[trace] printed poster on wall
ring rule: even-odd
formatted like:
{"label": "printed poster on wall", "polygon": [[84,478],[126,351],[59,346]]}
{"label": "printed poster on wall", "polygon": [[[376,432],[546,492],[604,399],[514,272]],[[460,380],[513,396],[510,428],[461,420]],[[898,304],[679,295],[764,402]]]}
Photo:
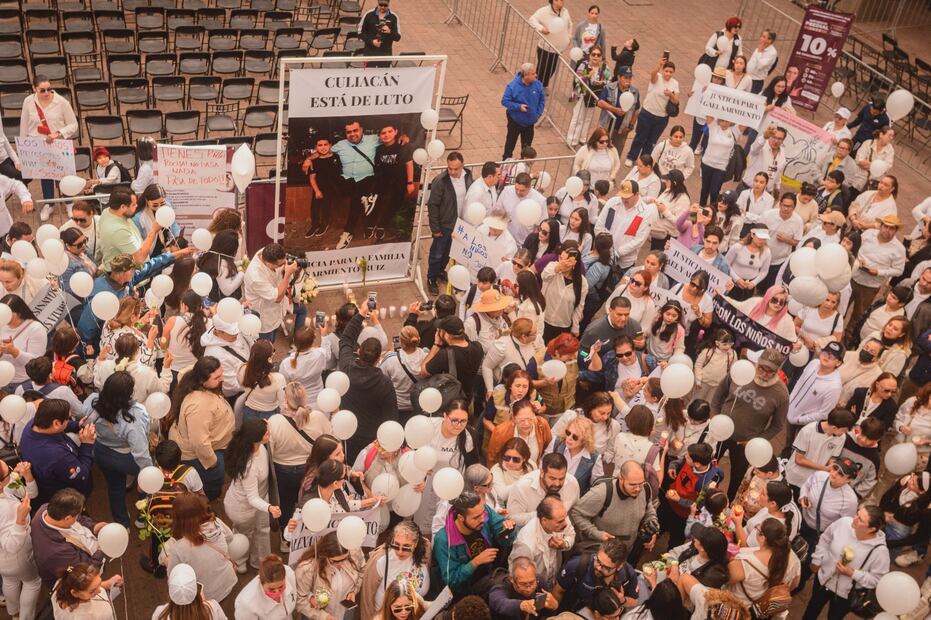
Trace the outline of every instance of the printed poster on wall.
{"label": "printed poster on wall", "polygon": [[405,276],[409,262],[415,209],[420,178],[411,156],[416,145],[424,145],[426,133],[420,122],[420,114],[433,105],[435,68],[429,67],[388,68],[296,69],[290,73],[285,211],[284,244],[289,253],[306,256],[319,285],[361,281],[360,260],[367,262],[367,280],[374,281]]}
{"label": "printed poster on wall", "polygon": [[786,165],[782,178],[784,188],[798,191],[802,182],[807,181],[817,184],[823,176],[822,172],[825,161],[834,153],[834,148],[832,135],[817,125],[782,108],[775,107],[767,113],[761,126],[761,130],[771,125],[786,128],[787,134],[782,146],[786,156]]}
{"label": "printed poster on wall", "polygon": [[76,174],[76,169],[73,140],[57,139],[50,143],[43,137],[15,137],[17,155],[20,160],[22,174],[24,178],[33,179],[49,179],[58,181],[67,176]]}
{"label": "printed poster on wall", "polygon": [[794,107],[810,111],[816,111],[822,96],[832,80],[833,71],[838,58],[843,52],[843,48],[855,17],[853,13],[837,13],[809,3],[785,71],[789,94]]}
{"label": "printed poster on wall", "polygon": [[159,185],[165,190],[168,201],[175,211],[178,223],[189,233],[195,229],[209,224],[215,210],[222,208],[235,208],[235,188],[229,170],[230,155],[227,146],[185,146],[170,144],[158,144],[156,148],[156,166]]}

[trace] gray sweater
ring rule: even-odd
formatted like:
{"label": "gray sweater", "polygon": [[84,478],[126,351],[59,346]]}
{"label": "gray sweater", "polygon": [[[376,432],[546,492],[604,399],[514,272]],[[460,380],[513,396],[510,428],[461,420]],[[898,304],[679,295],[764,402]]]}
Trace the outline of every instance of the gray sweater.
{"label": "gray sweater", "polygon": [[630,546],[636,538],[641,523],[657,520],[655,508],[651,500],[649,488],[645,486],[643,491],[636,498],[621,494],[616,479],[611,481],[611,502],[599,517],[609,487],[607,483],[597,483],[570,509],[570,519],[576,531],[578,542],[585,546],[591,546],[591,542],[600,543],[603,539],[603,534],[606,532],[622,540]]}
{"label": "gray sweater", "polygon": [[758,385],[755,381],[743,387],[736,387],[728,375],[717,389],[711,403],[711,408],[714,413],[722,413],[728,415],[733,419],[735,429],[731,439],[741,443],[757,436],[771,441],[783,428],[788,413],[789,395],[786,386],[780,380],[767,387]]}

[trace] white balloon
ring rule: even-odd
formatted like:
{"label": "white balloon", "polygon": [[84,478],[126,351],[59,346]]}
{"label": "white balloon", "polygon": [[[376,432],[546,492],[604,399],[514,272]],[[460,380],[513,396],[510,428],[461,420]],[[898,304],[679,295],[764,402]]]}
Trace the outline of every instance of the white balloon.
{"label": "white balloon", "polygon": [[552,182],[552,177],[549,173],[545,171],[541,171],[537,179],[536,185],[536,189],[544,193],[546,193]]}
{"label": "white balloon", "polygon": [[767,464],[771,459],[773,455],[773,448],[770,442],[766,439],[760,437],[756,437],[747,442],[745,449],[745,455],[748,463],[755,467],[761,467]]}
{"label": "white balloon", "polygon": [[822,276],[822,280],[827,288],[829,292],[839,292],[844,290],[849,284],[852,277],[852,269],[848,262],[844,266],[844,270],[838,275],[832,278],[827,278]]}
{"label": "white balloon", "polygon": [[317,405],[319,409],[325,413],[332,413],[338,410],[341,402],[341,396],[334,388],[325,388],[317,394]]}
{"label": "white balloon", "polygon": [[67,175],[59,181],[59,187],[62,195],[70,197],[78,195],[84,188],[86,184],[84,179],[75,175]]}
{"label": "white balloon", "polygon": [[63,275],[69,266],[69,258],[63,253],[58,259],[57,261],[49,261],[49,270],[51,274],[58,276]]}
{"label": "white balloon", "polygon": [[366,534],[366,524],[359,516],[351,515],[341,520],[337,526],[336,530],[338,543],[346,550],[353,550],[360,549]]}
{"label": "white balloon", "polygon": [[49,271],[48,262],[43,258],[32,258],[26,265],[26,273],[33,278],[41,280],[47,278]]}
{"label": "white balloon", "polygon": [[213,286],[213,280],[209,273],[203,272],[198,272],[193,275],[190,282],[190,288],[196,293],[202,297],[205,297],[209,295]]}
{"label": "white balloon", "polygon": [[43,256],[50,262],[58,262],[63,255],[64,257],[64,245],[60,239],[48,239],[42,243],[41,248]]}
{"label": "white balloon", "polygon": [[416,452],[408,451],[401,455],[398,461],[398,470],[405,483],[418,484],[424,481],[427,475],[427,471],[418,467],[414,459]]}
{"label": "white balloon", "polygon": [[228,552],[231,559],[235,562],[244,560],[248,555],[250,547],[249,539],[244,535],[240,533],[235,533],[228,544]]}
{"label": "white balloon", "polygon": [[237,322],[241,332],[244,336],[252,338],[257,337],[261,329],[261,319],[256,314],[244,314]]}
{"label": "white balloon", "polygon": [[12,318],[12,311],[8,305],[0,302],[0,327],[8,325]]}
{"label": "white balloon", "polygon": [[176,217],[174,209],[167,205],[158,208],[155,213],[155,220],[161,227],[166,229],[170,227],[174,224]]}
{"label": "white balloon", "polygon": [[0,401],[0,417],[11,425],[21,421],[26,414],[26,403],[22,396],[14,394],[9,394]]}
{"label": "white balloon", "polygon": [[230,164],[230,168],[234,183],[240,192],[244,192],[252,180],[255,175],[256,169],[256,162],[255,157],[251,150],[246,144],[242,144],[234,153]]}
{"label": "white balloon", "polygon": [[427,152],[424,148],[418,148],[413,151],[412,158],[414,162],[421,166],[425,164],[429,161],[429,156]]}
{"label": "white balloon", "polygon": [[24,264],[37,257],[37,253],[34,247],[30,242],[21,239],[16,241],[12,244],[10,252],[15,259]]}
{"label": "white balloon", "polygon": [[447,273],[447,277],[450,284],[456,289],[463,291],[468,290],[471,284],[471,276],[468,269],[465,266],[456,264],[452,266]]}
{"label": "white balloon", "polygon": [[193,244],[199,251],[208,251],[212,245],[213,235],[210,231],[204,228],[199,228],[193,231],[191,239]]}
{"label": "white balloon", "polygon": [[687,366],[680,364],[673,364],[665,368],[660,377],[661,387],[664,395],[668,398],[682,398],[692,390],[694,383],[694,375],[692,369]]}
{"label": "white balloon", "polygon": [[479,226],[487,215],[487,211],[484,205],[476,202],[468,205],[464,213],[464,220],[474,226]]}
{"label": "white balloon", "polygon": [[156,296],[164,298],[171,294],[174,284],[170,276],[163,274],[159,274],[154,277],[150,287]]}
{"label": "white balloon", "polygon": [[218,302],[217,307],[217,315],[224,321],[228,323],[235,323],[243,316],[244,312],[241,302],[237,299],[229,297],[225,297]]}
{"label": "white balloon", "polygon": [[565,30],[567,26],[566,22],[563,18],[559,17],[554,17],[550,20],[550,24],[548,28],[551,34],[559,33]]}
{"label": "white balloon", "polygon": [[830,87],[831,93],[835,98],[839,98],[844,95],[845,90],[845,86],[842,82],[836,81]]}
{"label": "white balloon", "polygon": [[826,243],[816,250],[816,262],[818,270],[818,274],[823,278],[833,278],[841,274],[844,269],[844,265],[849,265],[848,252],[843,246],[836,242],[834,243]]}
{"label": "white balloon", "polygon": [[910,612],[918,605],[921,595],[919,586],[913,577],[903,571],[890,571],[881,577],[876,587],[876,595],[877,601],[884,610],[894,615],[901,615]]}
{"label": "white balloon", "polygon": [[150,289],[144,294],[144,300],[148,308],[152,309],[156,309],[161,306],[164,302],[164,298],[158,296]]}
{"label": "white balloon", "polygon": [[314,498],[309,500],[302,506],[301,517],[304,524],[307,529],[314,533],[318,532],[326,528],[329,523],[331,516],[331,510],[327,502],[319,498]]}
{"label": "white balloon", "polygon": [[420,118],[421,124],[425,130],[430,131],[436,129],[439,119],[439,115],[437,111],[433,109],[429,109],[422,112]]}
{"label": "white balloon", "polygon": [[358,427],[358,421],[355,415],[351,411],[345,410],[340,410],[333,414],[330,422],[333,435],[338,439],[345,441],[352,437],[355,433]]}
{"label": "white balloon", "polygon": [[883,611],[873,617],[873,620],[899,620],[899,616],[888,612]]}
{"label": "white balloon", "polygon": [[103,291],[96,294],[91,301],[91,308],[95,316],[102,321],[107,321],[115,317],[119,309],[119,301],[115,294],[109,291]]}
{"label": "white balloon", "polygon": [[432,470],[437,461],[437,452],[432,446],[423,446],[414,451],[414,462],[417,467],[422,470],[427,471]]}
{"label": "white balloon", "polygon": [[906,116],[912,111],[914,104],[914,96],[908,90],[898,89],[890,94],[886,100],[886,114],[892,122],[898,121]]}
{"label": "white balloon", "polygon": [[806,347],[802,346],[796,351],[791,352],[788,358],[789,362],[794,366],[800,368],[805,366],[808,362],[810,358],[810,352]]}
{"label": "white balloon", "polygon": [[[918,455],[916,445],[910,441],[905,442],[894,445],[885,453],[884,462],[887,470],[891,473],[897,476],[903,476],[914,471],[918,461]],[[0,407],[2,407],[2,401],[0,401]]]}
{"label": "white balloon", "polygon": [[422,415],[414,415],[405,423],[405,439],[409,447],[415,450],[430,443],[434,434],[434,426],[430,418]]}
{"label": "white balloon", "polygon": [[636,97],[631,91],[626,91],[621,94],[618,100],[619,107],[626,113],[628,111],[635,105],[636,101]]}
{"label": "white balloon", "polygon": [[441,393],[435,388],[430,387],[423,390],[418,397],[418,403],[421,409],[426,413],[431,414],[439,410],[443,403],[443,398]]}
{"label": "white balloon", "polygon": [[578,47],[572,47],[569,52],[569,56],[572,60],[576,62],[580,61],[584,57],[584,53],[582,49]]}
{"label": "white balloon", "polygon": [[882,160],[877,160],[879,159],[873,161],[870,165],[869,172],[870,177],[876,179],[880,178],[887,172],[889,168],[889,164]]}
{"label": "white balloon", "polygon": [[791,255],[789,261],[789,266],[794,277],[807,276],[816,276],[818,272],[818,266],[816,260],[816,249],[809,247],[803,247],[794,251]]}
{"label": "white balloon", "polygon": [[400,449],[404,442],[404,429],[398,422],[392,421],[386,421],[381,424],[377,431],[377,439],[379,444],[382,449],[392,452]]}
{"label": "white balloon", "polygon": [[756,370],[754,364],[748,360],[738,360],[732,364],[730,371],[731,380],[739,387],[747,385],[754,380]]}
{"label": "white balloon", "polygon": [[391,506],[392,511],[401,517],[410,517],[416,512],[420,505],[422,498],[422,494],[416,491],[413,484],[404,484],[400,489]]}
{"label": "white balloon", "polygon": [[539,203],[532,199],[525,199],[518,204],[516,210],[516,218],[521,225],[530,227],[535,225],[542,220],[543,213],[542,208]]}
{"label": "white balloon", "polygon": [[457,469],[450,467],[446,467],[441,469],[434,475],[432,484],[435,493],[442,499],[450,501],[456,498],[462,493],[464,486],[464,480],[462,475]]}
{"label": "white balloon", "polygon": [[6,360],[0,360],[0,388],[7,386],[12,380],[15,374],[15,368],[12,363]]}
{"label": "white balloon", "polygon": [[706,86],[710,83],[712,76],[712,68],[705,64],[697,64],[694,70],[695,83],[702,87]]}
{"label": "white balloon", "polygon": [[145,399],[145,408],[151,419],[157,420],[162,418],[170,412],[171,404],[171,400],[168,395],[162,392],[153,392]]}
{"label": "white balloon", "polygon": [[334,389],[341,396],[345,395],[350,386],[350,381],[348,375],[341,371],[333,371],[327,378],[324,387]]}
{"label": "white balloon", "polygon": [[688,366],[689,368],[693,368],[693,361],[687,354],[683,353],[679,353],[671,356],[668,361],[668,365],[677,364],[682,364]]}
{"label": "white balloon", "polygon": [[110,558],[117,558],[122,556],[125,552],[128,545],[128,532],[126,528],[118,523],[107,523],[99,532],[97,536],[100,550]]}
{"label": "white balloon", "polygon": [[557,359],[550,359],[543,363],[541,367],[541,371],[544,377],[554,379],[558,381],[562,380],[567,375],[567,367],[565,363]]}
{"label": "white balloon", "polygon": [[35,237],[35,244],[41,247],[49,239],[60,239],[60,232],[58,228],[51,224],[43,224],[36,230]]}
{"label": "white balloon", "polygon": [[400,483],[396,475],[392,473],[386,472],[377,476],[373,481],[371,487],[372,494],[378,496],[384,496],[388,502],[394,501],[400,489]]}
{"label": "white balloon", "polygon": [[445,152],[446,148],[444,143],[438,139],[433,139],[426,146],[426,150],[428,155],[431,160],[438,160]]}
{"label": "white balloon", "polygon": [[733,419],[726,415],[719,414],[711,418],[708,429],[711,436],[717,441],[724,441],[730,438],[734,431],[734,424]]}
{"label": "white balloon", "polygon": [[828,293],[827,287],[820,278],[813,276],[800,276],[793,279],[789,285],[789,291],[790,295],[801,303],[808,306],[816,307],[824,301]]}
{"label": "white balloon", "polygon": [[797,317],[798,315],[805,306],[794,299],[790,298],[788,304],[788,311],[793,317]]}
{"label": "white balloon", "polygon": [[584,188],[584,183],[578,176],[572,176],[567,178],[564,186],[568,196],[573,197],[573,198],[581,194]]}
{"label": "white balloon", "polygon": [[717,40],[716,49],[726,52],[730,51],[732,45],[731,40],[722,34]]}
{"label": "white balloon", "polygon": [[149,466],[140,470],[137,476],[137,480],[140,490],[147,494],[151,494],[155,493],[161,489],[165,481],[165,477],[162,471],[159,467]]}

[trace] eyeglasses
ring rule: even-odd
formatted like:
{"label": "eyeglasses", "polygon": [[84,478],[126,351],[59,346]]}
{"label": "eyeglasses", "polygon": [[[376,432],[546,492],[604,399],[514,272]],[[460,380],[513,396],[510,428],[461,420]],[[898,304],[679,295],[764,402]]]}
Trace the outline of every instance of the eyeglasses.
{"label": "eyeglasses", "polygon": [[401,545],[393,542],[389,545],[392,550],[406,553],[410,553],[414,551],[415,547],[411,545]]}
{"label": "eyeglasses", "polygon": [[779,307],[786,305],[787,301],[785,298],[771,298],[769,302],[771,304],[777,306],[781,306]]}
{"label": "eyeglasses", "polygon": [[618,568],[617,566],[608,566],[601,562],[596,554],[594,560],[595,566],[599,568],[603,571],[609,574],[616,572]]}
{"label": "eyeglasses", "polygon": [[84,225],[88,224],[89,220],[87,219],[75,217],[72,216],[72,220],[76,223],[80,225]]}
{"label": "eyeglasses", "polygon": [[573,432],[567,432],[566,435],[566,439],[570,438],[574,440],[574,441],[578,441],[582,438],[577,434]]}
{"label": "eyeglasses", "polygon": [[468,421],[467,417],[466,419],[458,419],[448,418],[449,423],[454,426],[465,426]]}
{"label": "eyeglasses", "polygon": [[501,460],[505,462],[518,463],[522,463],[524,459],[520,456],[516,456],[504,455]]}
{"label": "eyeglasses", "polygon": [[596,52],[592,52],[591,54],[590,52],[590,57],[600,57],[603,55],[600,53]]}
{"label": "eyeglasses", "polygon": [[[406,605],[402,606],[392,606],[391,611],[396,614],[413,612],[411,611],[415,610],[413,605]],[[387,6],[386,4],[382,6]]]}

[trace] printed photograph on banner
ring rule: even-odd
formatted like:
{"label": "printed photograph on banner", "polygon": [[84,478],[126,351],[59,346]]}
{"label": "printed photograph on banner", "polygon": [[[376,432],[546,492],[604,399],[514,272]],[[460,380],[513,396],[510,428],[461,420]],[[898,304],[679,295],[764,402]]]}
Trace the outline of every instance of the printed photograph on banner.
{"label": "printed photograph on banner", "polygon": [[839,13],[811,4],[807,7],[798,35],[787,63],[785,73],[788,92],[794,107],[810,111],[816,111],[823,95],[831,81],[835,65],[841,55],[855,17],[853,13]]}
{"label": "printed photograph on banner", "polygon": [[291,71],[289,90],[289,114],[287,152],[287,183],[284,189],[284,245],[288,251],[311,260],[319,283],[361,280],[360,269],[352,269],[362,259],[368,265],[369,277],[382,279],[392,268],[378,261],[396,262],[396,251],[377,247],[404,244],[404,276],[412,235],[416,202],[420,187],[420,167],[413,162],[413,150],[424,146],[427,134],[420,122],[421,112],[432,107],[435,77],[434,67],[390,68],[377,73],[364,69],[303,69]]}
{"label": "printed photograph on banner", "polygon": [[763,128],[773,125],[786,129],[787,134],[782,146],[786,159],[786,165],[781,182],[788,188],[797,191],[805,181],[817,184],[823,176],[824,165],[833,156],[834,148],[832,135],[818,126],[782,108],[775,107],[767,113],[761,126]]}

